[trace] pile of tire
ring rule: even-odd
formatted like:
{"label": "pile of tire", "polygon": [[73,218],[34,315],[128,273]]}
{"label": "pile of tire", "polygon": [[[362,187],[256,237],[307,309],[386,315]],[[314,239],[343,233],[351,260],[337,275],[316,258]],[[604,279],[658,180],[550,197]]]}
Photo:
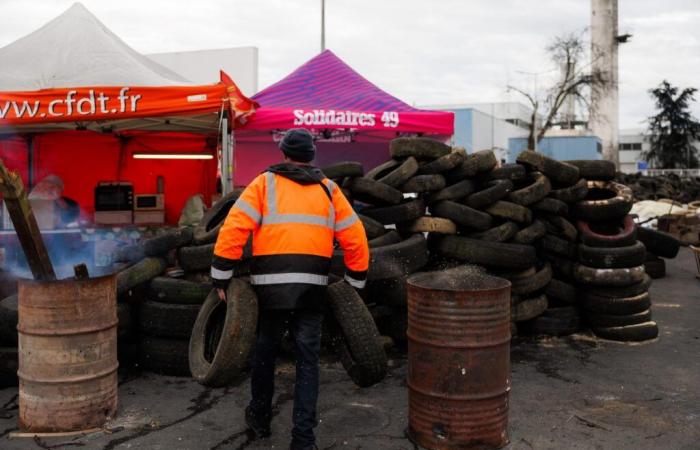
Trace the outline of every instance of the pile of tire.
{"label": "pile of tire", "polygon": [[[575,205],[573,212],[576,217],[580,240],[578,247],[578,263],[574,269],[574,276],[578,284],[579,301],[585,313],[586,321],[595,335],[605,339],[620,341],[644,341],[658,337],[658,328],[651,316],[651,299],[648,291],[651,281],[644,268],[647,255],[645,245],[637,239],[640,228],[636,226],[632,216],[628,215],[633,203],[633,194],[629,188],[613,181],[613,174],[603,173],[589,177],[587,196]],[[601,167],[605,162],[595,162]]]}
{"label": "pile of tire", "polygon": [[[445,192],[448,182],[445,174],[460,165],[467,155],[464,151],[427,138],[397,138],[392,141],[389,148],[390,160],[364,173],[360,164],[355,162],[345,162],[322,168],[327,177],[338,183],[354,206],[365,228],[370,248],[370,267],[366,288],[360,292],[381,331],[400,343],[406,341],[407,315],[407,303],[406,282],[407,276],[424,268],[428,262],[429,253],[425,234],[451,234],[456,232],[457,224],[450,219],[426,215],[428,204],[438,200],[440,195],[449,197],[456,194]],[[342,250],[334,253],[332,272],[341,277],[344,271]]]}

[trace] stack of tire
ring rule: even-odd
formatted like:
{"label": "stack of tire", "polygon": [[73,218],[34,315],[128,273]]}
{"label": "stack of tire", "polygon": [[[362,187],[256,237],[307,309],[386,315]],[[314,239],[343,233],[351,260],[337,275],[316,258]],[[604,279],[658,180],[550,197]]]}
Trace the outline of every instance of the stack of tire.
{"label": "stack of tire", "polygon": [[[633,195],[629,188],[613,181],[615,167],[606,161],[586,162],[589,170],[588,192],[585,198],[575,205],[573,212],[578,220],[577,227],[580,233],[578,252],[579,263],[574,267],[574,276],[578,284],[580,302],[585,312],[586,319],[595,335],[602,338],[619,341],[642,341],[655,338],[658,334],[657,324],[651,320],[651,299],[648,291],[651,281],[644,269],[646,249],[643,243],[637,240],[637,228],[632,217],[628,215],[633,203]],[[606,164],[611,166],[605,171]]]}

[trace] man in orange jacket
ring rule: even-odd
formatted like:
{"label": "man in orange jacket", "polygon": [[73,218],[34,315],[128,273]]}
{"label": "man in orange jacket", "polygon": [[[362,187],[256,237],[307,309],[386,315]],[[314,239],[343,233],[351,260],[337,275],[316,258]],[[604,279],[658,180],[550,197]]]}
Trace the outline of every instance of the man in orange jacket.
{"label": "man in orange jacket", "polygon": [[285,156],[285,163],[271,166],[248,186],[232,207],[220,231],[215,247],[211,271],[212,279],[221,299],[226,301],[225,290],[241,259],[249,234],[253,234],[253,253],[250,278],[258,296],[260,312],[251,383],[252,399],[246,410],[246,422],[259,438],[270,435],[275,364],[278,348],[285,331],[289,329],[294,338],[296,354],[296,373],[291,450],[316,448],[313,428],[317,425],[316,411],[319,383],[319,357],[323,302],[335,241],[343,248],[346,268],[345,281],[357,288],[364,288],[369,261],[369,252],[364,227],[338,186],[310,164],[316,155],[312,136],[306,129],[292,129],[286,133],[279,145]]}

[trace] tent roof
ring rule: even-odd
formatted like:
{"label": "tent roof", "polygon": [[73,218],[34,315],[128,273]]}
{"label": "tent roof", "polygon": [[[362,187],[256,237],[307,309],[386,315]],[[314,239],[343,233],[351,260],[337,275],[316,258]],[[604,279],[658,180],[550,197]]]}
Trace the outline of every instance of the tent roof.
{"label": "tent roof", "polygon": [[43,89],[85,86],[168,86],[193,84],[181,76],[135,51],[111,31],[80,3],[76,3],[65,12],[37,30],[0,49],[0,91],[30,91]]}
{"label": "tent roof", "polygon": [[382,90],[370,82],[348,65],[330,50],[325,50],[298,68],[286,77],[252,97],[265,107],[314,108],[327,108],[359,110],[419,111],[417,109]]}
{"label": "tent roof", "polygon": [[453,113],[449,112],[421,110],[413,107],[380,89],[362,76],[329,50],[325,50],[298,68],[286,77],[252,97],[261,106],[243,128],[253,130],[287,129],[296,126],[304,126],[316,128],[340,128],[384,130],[394,132],[421,132],[450,135],[454,132]]}
{"label": "tent roof", "polygon": [[235,119],[242,121],[257,106],[243,95],[232,80],[221,71],[221,83],[201,86],[193,84],[177,74],[133,50],[107,28],[80,3],[75,3],[71,8],[36,31],[0,49],[0,134],[27,133],[67,129],[85,129],[106,132],[118,132],[130,130],[161,131],[183,131],[213,134],[219,131],[219,120],[224,111],[232,112]]}

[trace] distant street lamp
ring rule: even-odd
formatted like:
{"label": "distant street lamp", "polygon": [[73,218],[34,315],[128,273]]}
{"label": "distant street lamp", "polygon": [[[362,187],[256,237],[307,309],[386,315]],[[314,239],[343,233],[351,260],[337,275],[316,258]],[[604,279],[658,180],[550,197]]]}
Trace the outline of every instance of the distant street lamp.
{"label": "distant street lamp", "polygon": [[321,51],[322,53],[325,49],[325,0],[321,0]]}

